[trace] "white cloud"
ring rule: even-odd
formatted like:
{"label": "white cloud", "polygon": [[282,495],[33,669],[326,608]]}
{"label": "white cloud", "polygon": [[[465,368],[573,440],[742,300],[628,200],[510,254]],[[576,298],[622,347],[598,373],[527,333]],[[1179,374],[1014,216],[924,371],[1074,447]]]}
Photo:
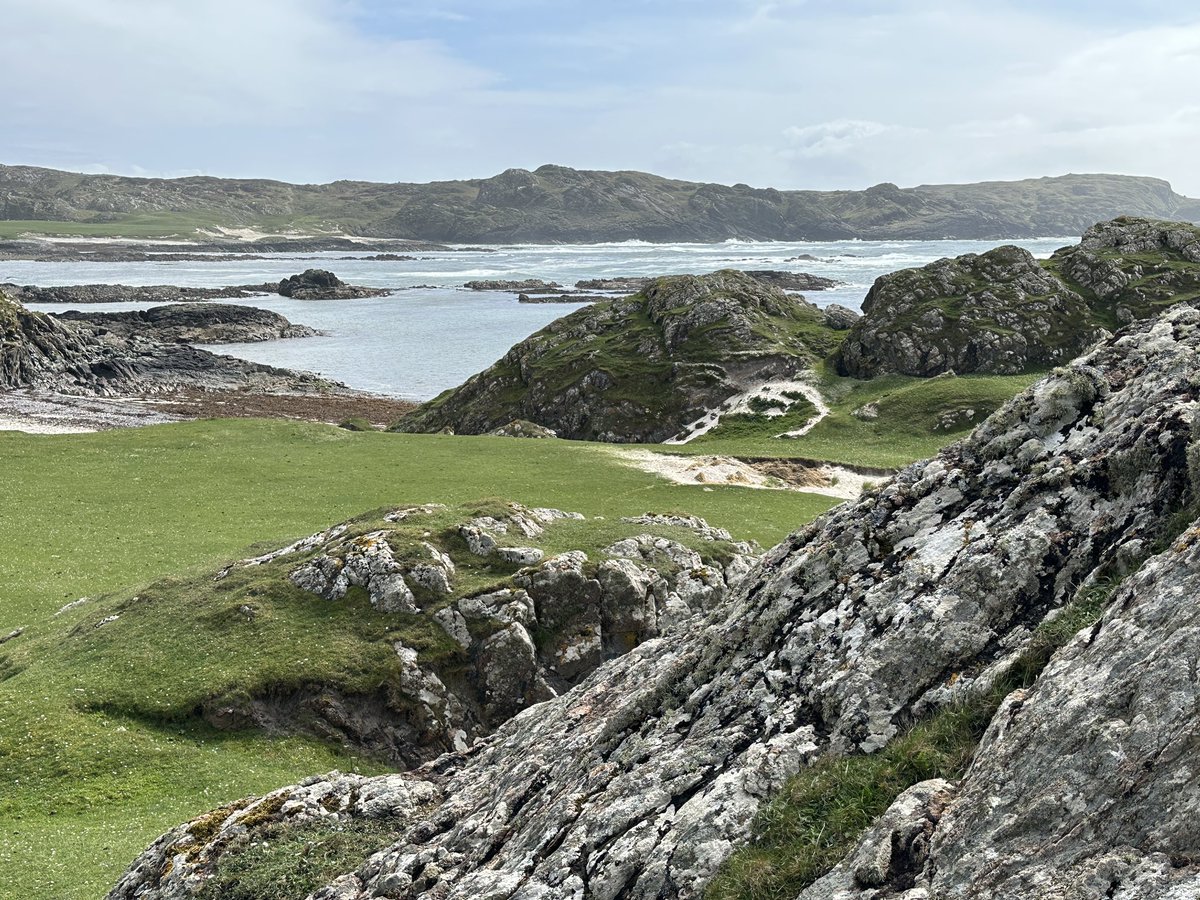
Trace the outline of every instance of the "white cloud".
{"label": "white cloud", "polygon": [[377,109],[381,103],[431,99],[482,87],[493,81],[490,75],[454,57],[432,41],[379,39],[358,33],[342,19],[340,4],[326,0],[190,0],[186,3],[149,0],[40,0],[36,3],[0,1],[0,14],[5,24],[0,36],[0,80],[23,84],[28,95],[64,115],[102,119],[117,124],[134,122],[230,124],[282,122],[293,116],[314,114],[318,123],[332,111]]}
{"label": "white cloud", "polygon": [[0,0],[0,81],[20,88],[0,93],[0,160],[174,173],[193,169],[309,181],[341,177],[411,180],[488,175],[510,166],[553,162],[585,168],[636,168],[682,178],[796,188],[862,187],[887,180],[904,185],[1096,171],[1159,175],[1200,196],[1200,171],[1192,160],[1200,132],[1200,16],[1143,9],[1135,28],[1080,2],[1078,15],[1038,11],[1026,0],[973,4],[957,0],[808,0],[665,0],[658,4],[456,0],[385,5],[393,34],[363,31],[372,0]]}
{"label": "white cloud", "polygon": [[846,119],[840,119],[806,126],[790,126],[782,132],[792,148],[785,155],[802,158],[838,155],[853,151],[867,141],[895,131],[895,127],[873,121]]}

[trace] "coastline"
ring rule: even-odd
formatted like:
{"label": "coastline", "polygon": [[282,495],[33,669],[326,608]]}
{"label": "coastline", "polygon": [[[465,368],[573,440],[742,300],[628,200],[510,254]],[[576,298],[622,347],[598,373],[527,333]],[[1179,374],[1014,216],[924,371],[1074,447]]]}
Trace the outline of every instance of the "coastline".
{"label": "coastline", "polygon": [[0,393],[0,431],[18,431],[38,435],[76,434],[210,418],[269,418],[335,424],[351,419],[361,419],[377,427],[384,428],[417,405],[410,402],[375,394],[359,393],[324,395],[278,394],[243,391],[181,391],[152,395],[117,397],[80,396],[30,390]]}

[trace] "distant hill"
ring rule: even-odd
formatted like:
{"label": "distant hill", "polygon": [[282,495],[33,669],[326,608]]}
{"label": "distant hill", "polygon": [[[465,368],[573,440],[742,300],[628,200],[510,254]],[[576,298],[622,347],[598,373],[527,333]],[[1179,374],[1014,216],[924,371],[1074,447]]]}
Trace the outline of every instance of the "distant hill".
{"label": "distant hill", "polygon": [[[254,227],[310,233],[341,232],[363,236],[474,243],[532,242],[663,241],[890,239],[993,239],[1078,234],[1098,221],[1125,215],[1192,221],[1200,220],[1200,201],[1176,194],[1168,182],[1156,178],[1109,175],[1071,175],[1016,181],[906,188],[884,183],[862,191],[790,191],[678,181],[640,172],[583,171],[547,164],[534,171],[513,168],[491,178],[418,184],[341,181],[325,185],[292,185],[279,181],[206,178],[155,179],[77,174],[33,167],[0,166],[0,222],[73,223],[67,230],[76,232],[86,227],[113,234],[188,233],[199,227]],[[39,223],[30,230],[54,230]]]}

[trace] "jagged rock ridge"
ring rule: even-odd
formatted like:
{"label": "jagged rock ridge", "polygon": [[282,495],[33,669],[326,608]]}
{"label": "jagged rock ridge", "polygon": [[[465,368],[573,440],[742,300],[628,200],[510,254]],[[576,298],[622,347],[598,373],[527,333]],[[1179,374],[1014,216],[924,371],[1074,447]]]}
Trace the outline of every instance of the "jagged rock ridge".
{"label": "jagged rock ridge", "polygon": [[660,442],[754,382],[791,375],[829,352],[839,338],[823,312],[802,298],[762,284],[743,272],[728,270],[702,276],[674,276],[657,279],[637,295],[604,301],[561,318],[512,348],[498,363],[404,417],[395,429],[412,432],[431,432],[449,428],[459,433],[474,434],[490,432],[515,419],[525,419],[554,430],[560,437],[622,442]]}
{"label": "jagged rock ridge", "polygon": [[588,171],[547,164],[534,171],[513,168],[491,178],[418,184],[378,184],[346,181],[325,185],[294,185],[270,181],[209,178],[153,179],[78,174],[21,166],[0,166],[0,219],[117,222],[130,215],[163,212],[197,214],[197,225],[244,226],[295,218],[298,224],[325,223],[325,227],[367,236],[478,243],[648,240],[717,242],[730,238],[768,240],[911,239],[996,239],[1079,233],[1096,221],[1124,214],[1187,219],[1200,216],[1200,203],[1177,194],[1160,179],[1107,175],[1080,175],[963,185],[925,185],[904,190],[886,182],[863,191],[794,191],[686,182],[633,171]]}
{"label": "jagged rock ridge", "polygon": [[[963,441],[792,535],[768,554],[702,628],[651,641],[608,663],[575,690],[517,716],[489,740],[409,775],[369,781],[391,791],[396,841],[312,896],[321,900],[368,898],[694,898],[747,831],[753,812],[805,763],[823,755],[873,751],[890,741],[906,723],[993,683],[1019,658],[1035,627],[1105,572],[1139,572],[1116,596],[1102,625],[1077,637],[1025,697],[1012,697],[997,717],[957,801],[952,784],[911,796],[889,819],[895,823],[936,793],[962,809],[942,819],[948,837],[934,841],[936,896],[1030,897],[1118,896],[1129,899],[1188,896],[1196,885],[1194,784],[1200,727],[1194,704],[1196,652],[1191,628],[1176,635],[1172,626],[1194,618],[1195,531],[1147,564],[1168,523],[1194,513],[1200,310],[1183,304],[1150,323],[1135,325],[1016,397]],[[252,800],[223,811],[211,841],[181,826],[150,847],[110,895],[113,899],[187,897],[226,852],[237,852],[255,833],[239,821],[266,801]],[[273,822],[312,819],[320,796],[349,796],[333,776],[272,794]],[[1038,760],[1038,746],[1054,747],[1048,770],[1008,771],[1026,749]],[[884,896],[866,865],[861,880],[825,896]],[[1118,821],[1138,798],[1162,798],[1162,806],[1137,807],[1136,822]],[[1138,667],[1147,654],[1168,666],[1160,678]],[[1069,785],[1060,799],[1022,790]],[[1061,757],[1054,743],[1058,735],[1083,752]],[[327,811],[354,817],[352,805],[337,799]],[[1146,702],[1137,718],[1129,714],[1135,696]]]}
{"label": "jagged rock ridge", "polygon": [[124,337],[84,322],[74,323],[28,310],[0,293],[0,390],[35,388],[70,394],[112,395],[175,390],[182,387],[209,389],[251,388],[290,391],[323,391],[334,386],[318,377],[212,354],[186,345],[162,342],[136,336]]}
{"label": "jagged rock ridge", "polygon": [[276,339],[314,336],[320,333],[309,326],[292,323],[280,314],[256,307],[203,303],[176,303],[169,305],[125,312],[99,312],[71,310],[53,315],[60,320],[85,323],[126,338],[142,337],[170,343],[206,343],[211,344],[267,341]]}

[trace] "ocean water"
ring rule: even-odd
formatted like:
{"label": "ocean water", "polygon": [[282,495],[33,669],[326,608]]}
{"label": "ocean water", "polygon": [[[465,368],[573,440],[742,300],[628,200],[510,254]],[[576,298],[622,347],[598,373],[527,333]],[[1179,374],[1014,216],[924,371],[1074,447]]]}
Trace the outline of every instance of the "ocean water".
{"label": "ocean water", "polygon": [[[936,259],[990,249],[1003,241],[871,241],[772,243],[730,241],[718,244],[652,244],[640,242],[587,245],[531,245],[426,253],[411,261],[347,260],[342,252],[227,262],[55,263],[0,261],[0,282],[44,285],[115,283],[131,285],[171,284],[199,287],[273,282],[312,266],[330,269],[348,283],[396,289],[381,298],[340,301],[297,301],[273,295],[234,301],[268,309],[327,333],[320,337],[255,344],[224,345],[208,349],[268,364],[316,372],[354,387],[416,400],[428,399],[492,364],[516,342],[576,308],[576,304],[518,304],[515,293],[466,291],[461,285],[470,280],[540,278],[570,287],[583,278],[705,273],[724,268],[771,269],[808,272],[845,282],[837,288],[805,295],[819,307],[837,303],[857,309],[875,278],[898,269],[923,265]],[[1076,239],[1051,237],[1011,241],[1041,258]],[[131,309],[149,305],[128,303],[91,306],[96,310]],[[69,306],[41,304],[42,311],[62,311]]]}

